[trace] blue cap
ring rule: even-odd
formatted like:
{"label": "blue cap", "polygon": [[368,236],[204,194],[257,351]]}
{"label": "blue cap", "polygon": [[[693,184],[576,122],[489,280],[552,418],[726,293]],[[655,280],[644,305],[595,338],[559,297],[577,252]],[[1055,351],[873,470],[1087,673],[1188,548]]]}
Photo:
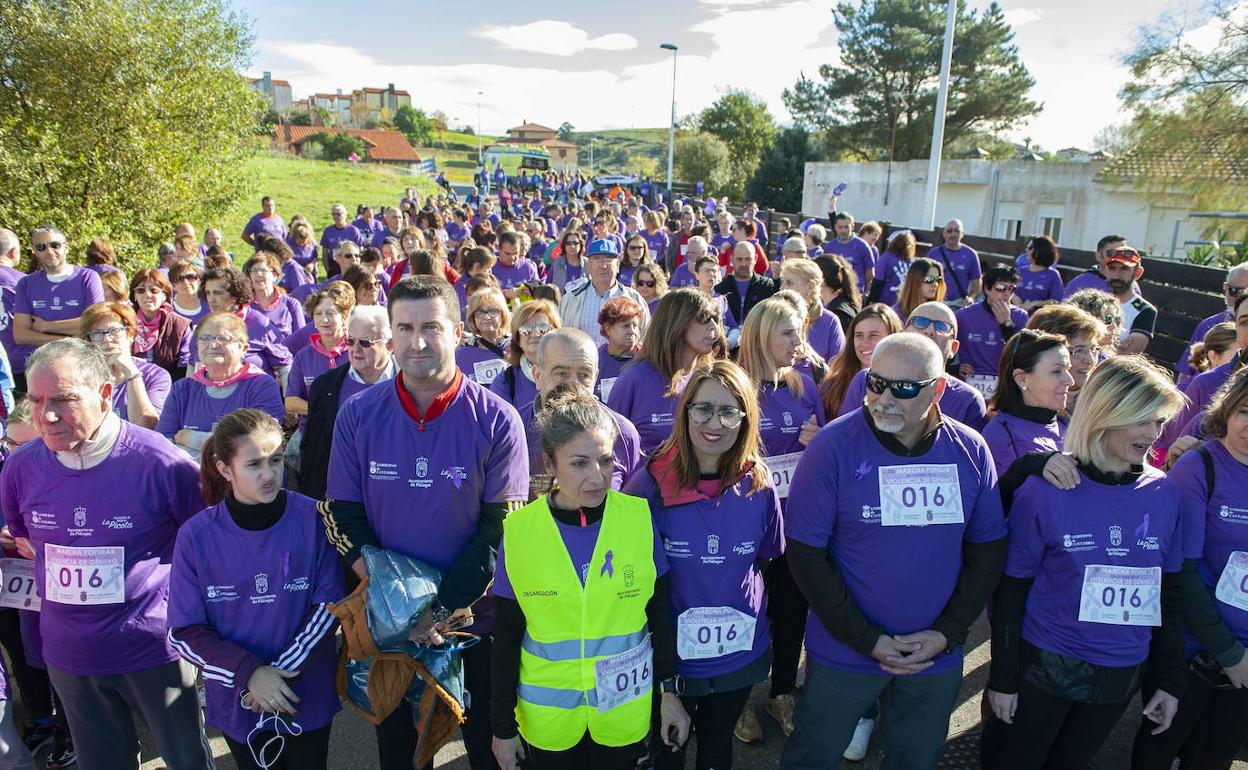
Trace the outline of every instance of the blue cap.
{"label": "blue cap", "polygon": [[619,255],[618,247],[615,240],[606,238],[602,239],[595,239],[590,242],[586,254],[586,258],[591,258],[597,255],[603,254],[607,254],[618,259]]}

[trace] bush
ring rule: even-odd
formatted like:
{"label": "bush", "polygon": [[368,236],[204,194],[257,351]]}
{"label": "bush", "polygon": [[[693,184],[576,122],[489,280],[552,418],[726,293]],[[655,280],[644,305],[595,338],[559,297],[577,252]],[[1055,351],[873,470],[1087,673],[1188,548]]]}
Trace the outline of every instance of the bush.
{"label": "bush", "polygon": [[[360,139],[345,132],[331,133],[322,131],[314,134],[304,141],[304,145],[311,144],[319,146],[320,150],[320,159],[329,161],[346,160],[351,154],[355,153],[362,157],[366,155],[366,144]],[[308,157],[305,149],[304,156]]]}

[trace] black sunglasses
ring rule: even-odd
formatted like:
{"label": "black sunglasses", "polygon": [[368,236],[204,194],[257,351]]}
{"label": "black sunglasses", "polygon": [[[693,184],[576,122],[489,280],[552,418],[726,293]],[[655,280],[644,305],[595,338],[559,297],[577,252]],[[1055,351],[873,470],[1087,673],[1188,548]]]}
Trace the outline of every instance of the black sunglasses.
{"label": "black sunglasses", "polygon": [[923,388],[935,382],[939,377],[929,379],[921,381],[905,380],[892,380],[876,374],[868,369],[866,376],[866,385],[869,390],[878,395],[882,394],[887,390],[891,391],[894,397],[903,400],[908,400],[917,397]]}
{"label": "black sunglasses", "polygon": [[384,338],[378,339],[371,339],[348,337],[347,336],[346,341],[349,348],[354,347],[357,343],[364,349],[370,349],[375,345],[386,342]]}
{"label": "black sunglasses", "polygon": [[633,283],[638,286],[649,288],[656,287],[657,285],[657,281],[653,280],[648,281],[639,279],[634,279]]}

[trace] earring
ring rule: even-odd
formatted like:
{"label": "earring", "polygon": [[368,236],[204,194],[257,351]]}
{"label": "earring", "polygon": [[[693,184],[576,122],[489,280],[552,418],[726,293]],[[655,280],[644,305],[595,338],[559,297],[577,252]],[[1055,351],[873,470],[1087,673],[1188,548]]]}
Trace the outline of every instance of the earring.
{"label": "earring", "polygon": [[1026,391],[1027,390],[1027,386],[1026,385],[1022,385],[1021,388],[1022,391]]}

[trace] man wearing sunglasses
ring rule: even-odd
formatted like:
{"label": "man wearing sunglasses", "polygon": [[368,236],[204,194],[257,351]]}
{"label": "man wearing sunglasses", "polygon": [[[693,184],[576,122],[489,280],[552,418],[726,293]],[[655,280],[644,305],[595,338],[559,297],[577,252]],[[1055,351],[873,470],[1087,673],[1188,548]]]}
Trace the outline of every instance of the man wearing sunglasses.
{"label": "man wearing sunglasses", "polygon": [[1075,277],[1067,284],[1064,295],[1067,299],[1080,290],[1091,288],[1106,292],[1110,291],[1105,271],[1106,255],[1127,244],[1125,236],[1112,234],[1103,237],[1098,241],[1094,258],[1096,262],[1096,266]]}
{"label": "man wearing sunglasses", "polygon": [[[1226,311],[1220,311],[1202,320],[1193,332],[1189,344],[1180,357],[1176,365],[1176,370],[1179,375],[1179,386],[1185,385],[1196,373],[1189,363],[1191,346],[1204,339],[1205,334],[1218,323],[1234,321],[1233,309],[1238,298],[1248,294],[1248,261],[1231,267],[1228,272],[1222,288],[1227,307]],[[1,277],[4,268],[0,267]],[[0,276],[0,284],[4,282]]]}
{"label": "man wearing sunglasses", "polygon": [[1123,324],[1117,350],[1123,354],[1136,354],[1144,352],[1153,336],[1157,317],[1157,308],[1134,292],[1134,284],[1144,273],[1139,252],[1127,244],[1106,252],[1105,271],[1109,291],[1120,303],[1123,314]]}
{"label": "man wearing sunglasses", "polygon": [[796,711],[796,727],[782,755],[781,770],[823,769],[848,746],[860,716],[882,697],[889,706],[882,714],[888,725],[887,765],[894,767],[933,767],[941,750],[962,678],[962,644],[1003,573],[1006,533],[994,466],[987,446],[977,432],[941,413],[950,380],[944,376],[944,351],[922,335],[905,332],[886,337],[873,352],[865,406],[827,425],[808,445],[794,474],[786,514],[787,558],[795,580],[812,605],[805,638],[809,661],[806,692]]}
{"label": "man wearing sunglasses", "polygon": [[957,219],[950,219],[942,230],[943,242],[928,251],[927,257],[941,263],[946,277],[947,293],[945,301],[955,308],[960,308],[978,296],[982,287],[982,276],[978,252],[962,241],[964,230],[962,222]]}
{"label": "man wearing sunglasses", "polygon": [[38,347],[46,343],[77,335],[80,317],[88,306],[104,301],[103,288],[98,274],[86,268],[68,263],[68,246],[66,236],[57,227],[41,226],[32,229],[31,240],[37,262],[41,269],[20,279],[14,289],[13,322],[13,339],[15,344],[11,359],[18,391],[25,391],[25,365],[27,357]]}
{"label": "man wearing sunglasses", "polygon": [[1026,325],[1029,315],[1023,308],[1012,304],[1011,300],[1019,282],[1019,274],[1011,264],[1000,264],[990,267],[984,274],[984,299],[957,312],[960,369],[959,374],[969,384],[981,392],[986,399],[991,397],[996,387],[999,363],[1006,341]]}
{"label": "man wearing sunglasses", "polygon": [[[928,337],[941,352],[947,364],[960,349],[957,319],[953,311],[943,302],[928,302],[917,306],[907,320],[904,330]],[[941,404],[943,414],[977,431],[981,430],[987,423],[988,415],[984,397],[978,390],[957,378],[946,373],[942,376],[946,382],[944,395]],[[865,370],[857,373],[849,385],[839,413],[844,415],[863,405],[868,390]]]}

